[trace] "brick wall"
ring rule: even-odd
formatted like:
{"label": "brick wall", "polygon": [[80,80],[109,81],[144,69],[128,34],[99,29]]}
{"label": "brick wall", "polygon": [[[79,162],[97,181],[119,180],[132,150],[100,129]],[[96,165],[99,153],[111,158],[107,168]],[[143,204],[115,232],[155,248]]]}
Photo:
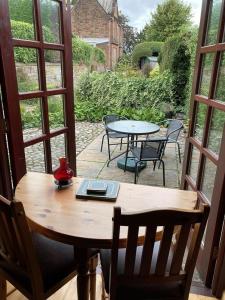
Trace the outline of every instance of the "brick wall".
{"label": "brick wall", "polygon": [[79,0],[76,5],[73,9],[72,14],[72,32],[81,38],[106,38],[110,41],[108,45],[97,46],[103,50],[104,50],[106,58],[106,67],[111,70],[115,65],[119,58],[122,54],[122,38],[123,34],[121,29],[115,17],[106,14],[106,13],[99,3],[95,0]]}
{"label": "brick wall", "polygon": [[77,4],[73,9],[72,16],[72,31],[80,37],[83,38],[87,37],[98,38],[109,38],[109,18],[106,14],[102,7],[98,4],[96,0],[83,0],[85,1],[80,0]]}

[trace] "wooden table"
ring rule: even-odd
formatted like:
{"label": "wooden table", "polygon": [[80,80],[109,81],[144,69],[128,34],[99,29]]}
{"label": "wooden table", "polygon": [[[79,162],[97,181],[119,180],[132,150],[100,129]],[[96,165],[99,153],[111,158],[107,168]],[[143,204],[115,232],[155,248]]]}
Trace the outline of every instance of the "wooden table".
{"label": "wooden table", "polygon": [[[66,189],[62,190],[58,190],[54,183],[53,176],[51,175],[39,173],[28,173],[20,181],[16,189],[15,198],[23,203],[27,216],[33,229],[53,239],[71,244],[78,248],[77,252],[80,262],[78,269],[78,298],[84,300],[88,300],[88,278],[87,274],[88,270],[88,248],[110,248],[112,243],[112,218],[114,206],[121,206],[123,210],[131,212],[143,211],[149,209],[170,208],[193,209],[196,203],[197,196],[195,192],[139,185],[120,183],[120,190],[116,203],[88,200],[90,201],[76,199],[75,194],[82,180],[81,178],[73,178],[73,185]],[[126,238],[126,230],[121,234],[121,248]],[[160,239],[161,234],[159,231],[156,238]]]}

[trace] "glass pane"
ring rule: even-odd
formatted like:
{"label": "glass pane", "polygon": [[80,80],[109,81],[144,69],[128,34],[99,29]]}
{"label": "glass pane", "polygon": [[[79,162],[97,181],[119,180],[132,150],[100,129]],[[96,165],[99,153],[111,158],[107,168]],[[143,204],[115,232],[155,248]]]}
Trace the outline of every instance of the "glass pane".
{"label": "glass pane", "polygon": [[45,172],[44,150],[44,148],[43,143],[39,143],[25,148],[25,153],[27,170],[30,171],[41,172]]}
{"label": "glass pane", "polygon": [[41,6],[42,27],[44,40],[44,41],[50,43],[61,43],[61,34],[60,13],[60,5],[58,2],[51,0],[40,0]]}
{"label": "glass pane", "polygon": [[217,154],[219,154],[221,143],[224,125],[225,125],[225,112],[218,110],[214,110],[213,112],[212,119],[210,127],[209,135],[208,148]]}
{"label": "glass pane", "polygon": [[65,135],[60,135],[53,138],[51,138],[50,142],[51,142],[52,160],[52,168],[53,170],[59,166],[59,159],[60,157],[64,157],[66,156],[65,151]]}
{"label": "glass pane", "polygon": [[200,154],[199,150],[195,147],[193,145],[192,149],[191,158],[191,162],[190,167],[189,174],[192,178],[194,181],[195,183],[197,179],[197,177],[198,170],[200,159]]}
{"label": "glass pane", "polygon": [[212,6],[211,11],[209,17],[208,29],[208,33],[206,39],[206,45],[213,44],[215,44],[217,41],[217,37],[219,25],[220,16],[221,12],[221,8],[222,0],[215,0],[212,2]]}
{"label": "glass pane", "polygon": [[20,107],[21,117],[23,129],[23,138],[24,142],[32,139],[42,134],[42,116],[40,103],[40,99],[32,99],[30,100],[20,101]]}
{"label": "glass pane", "polygon": [[50,50],[46,50],[45,53],[45,65],[46,75],[47,89],[50,89],[59,88],[63,86],[62,75],[62,66],[61,55],[61,51]]}
{"label": "glass pane", "polygon": [[34,18],[33,20],[33,1],[29,0],[10,0],[8,1],[9,5],[11,24],[12,33],[13,37],[18,39],[33,40],[35,39]]}
{"label": "glass pane", "polygon": [[19,92],[25,92],[36,91],[40,89],[39,82],[38,61],[38,54],[36,49],[27,48],[19,47],[15,47],[14,49],[14,53],[16,64],[17,79],[18,87]]}
{"label": "glass pane", "polygon": [[217,100],[225,102],[225,53],[223,52],[221,59],[219,71],[217,85],[216,93],[216,97],[215,97]]}
{"label": "glass pane", "polygon": [[200,81],[199,94],[208,97],[209,93],[210,82],[211,78],[212,68],[214,56],[213,52],[208,54],[205,54],[203,55],[202,68],[201,83]]}
{"label": "glass pane", "polygon": [[202,143],[203,133],[205,122],[207,107],[205,104],[199,103],[198,104],[196,116],[195,125],[194,137],[200,141]]}
{"label": "glass pane", "polygon": [[215,165],[208,159],[206,159],[204,170],[203,180],[202,185],[202,191],[210,202],[211,202],[212,195],[214,187],[215,178],[217,169],[216,165]]}
{"label": "glass pane", "polygon": [[64,99],[63,95],[55,95],[57,96],[52,96],[48,98],[48,102],[49,118],[49,122],[50,130],[53,130],[58,129],[64,127]]}

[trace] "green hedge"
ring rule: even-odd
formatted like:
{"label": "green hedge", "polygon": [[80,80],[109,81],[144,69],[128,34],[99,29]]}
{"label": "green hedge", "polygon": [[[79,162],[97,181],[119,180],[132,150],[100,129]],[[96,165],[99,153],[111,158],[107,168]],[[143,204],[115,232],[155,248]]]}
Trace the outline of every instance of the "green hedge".
{"label": "green hedge", "polygon": [[81,78],[75,93],[76,105],[76,118],[79,120],[100,121],[104,115],[114,113],[134,119],[140,120],[142,119],[157,122],[161,120],[165,117],[164,113],[160,110],[162,103],[172,103],[173,99],[172,86],[172,78],[168,71],[152,78],[136,77],[125,77],[118,73],[114,72],[103,73],[99,74],[95,72],[84,74]]}
{"label": "green hedge", "polygon": [[[19,21],[17,21],[11,20],[11,24],[12,34],[14,38],[21,39],[30,40],[34,40],[34,28],[32,24]],[[25,63],[33,63],[37,62],[37,53],[36,49],[19,47],[16,47],[14,53],[16,62]],[[47,37],[49,42],[53,42],[54,40],[53,36],[50,30],[46,27],[43,28],[45,37]],[[47,59],[47,60],[51,60],[51,58],[48,54]]]}
{"label": "green hedge", "polygon": [[93,46],[89,44],[77,37],[73,37],[72,43],[73,51],[73,60],[74,62],[79,64],[82,63],[86,65],[90,65],[95,62],[104,64],[105,62],[105,56],[104,52],[100,49]]}
{"label": "green hedge", "polygon": [[163,43],[161,42],[144,42],[135,46],[132,56],[133,63],[136,67],[138,65],[141,58],[144,57],[151,57],[154,52],[158,52],[160,55],[161,49],[161,48],[163,45]]}
{"label": "green hedge", "polygon": [[176,106],[176,110],[183,110],[187,101],[188,93],[188,87],[190,75],[191,65],[191,54],[189,46],[190,33],[183,33],[171,37],[167,39],[162,48],[161,55],[160,63],[160,67],[161,73],[168,69],[173,75],[174,95],[174,99]]}

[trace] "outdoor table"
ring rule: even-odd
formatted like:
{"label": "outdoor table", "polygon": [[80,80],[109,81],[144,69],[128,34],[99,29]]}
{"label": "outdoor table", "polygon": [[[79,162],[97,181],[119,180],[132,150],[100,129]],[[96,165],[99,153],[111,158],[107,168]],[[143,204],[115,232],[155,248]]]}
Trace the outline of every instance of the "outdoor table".
{"label": "outdoor table", "polygon": [[[122,120],[113,122],[107,124],[107,128],[111,131],[128,135],[128,141],[130,137],[132,142],[133,139],[134,141],[134,137],[140,135],[145,135],[153,134],[159,131],[161,129],[158,125],[144,121],[126,120]],[[128,158],[127,163],[130,167],[130,169],[136,170],[135,169],[135,163],[133,159]],[[107,165],[109,166],[109,163],[113,160],[121,156],[127,152],[128,151],[124,151],[116,156],[109,160]],[[118,163],[124,170],[125,167],[125,159],[121,159]]]}
{"label": "outdoor table", "polygon": [[[69,244],[74,245],[79,260],[77,286],[79,300],[88,300],[88,248],[111,248],[112,244],[112,219],[114,206],[120,206],[123,211],[132,212],[138,212],[151,209],[176,208],[177,209],[194,209],[197,199],[197,195],[195,192],[148,186],[144,186],[124,183],[120,183],[120,191],[116,203],[102,201],[84,200],[77,199],[75,195],[78,188],[83,179],[81,178],[73,178],[73,185],[65,189],[59,190],[54,183],[53,176],[48,174],[28,172],[21,180],[17,186],[15,193],[15,199],[22,202],[24,206],[27,218],[32,229],[52,239]],[[121,238],[120,247],[125,246],[127,232],[125,230],[121,232]],[[156,236],[156,240],[161,239],[162,229],[159,229]],[[140,245],[143,241],[144,232],[142,232],[139,241]]]}

